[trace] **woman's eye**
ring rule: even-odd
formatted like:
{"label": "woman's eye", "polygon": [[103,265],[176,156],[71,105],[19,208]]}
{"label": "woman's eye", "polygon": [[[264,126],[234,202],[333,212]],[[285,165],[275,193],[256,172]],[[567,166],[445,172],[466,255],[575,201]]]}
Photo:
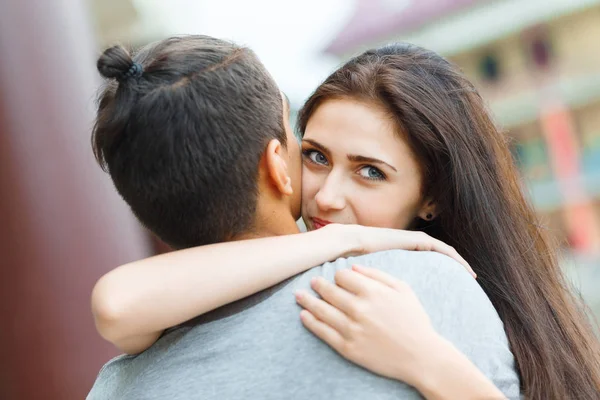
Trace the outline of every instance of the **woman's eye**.
{"label": "woman's eye", "polygon": [[328,165],[328,163],[327,159],[321,152],[314,150],[306,150],[302,153],[307,157],[313,162],[317,164],[324,165]]}
{"label": "woman's eye", "polygon": [[359,171],[359,174],[363,177],[367,179],[376,180],[383,180],[385,179],[385,175],[377,168],[372,166],[364,166],[366,167],[362,167]]}

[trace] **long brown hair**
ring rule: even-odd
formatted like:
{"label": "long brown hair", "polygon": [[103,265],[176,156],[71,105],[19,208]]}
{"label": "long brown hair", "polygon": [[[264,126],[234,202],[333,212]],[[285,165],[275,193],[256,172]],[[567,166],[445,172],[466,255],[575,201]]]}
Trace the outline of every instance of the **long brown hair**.
{"label": "long brown hair", "polygon": [[574,297],[558,265],[556,253],[521,190],[518,173],[509,150],[506,136],[495,126],[480,95],[459,69],[437,54],[410,44],[395,44],[366,52],[352,59],[328,77],[309,99],[299,114],[299,129],[303,134],[310,116],[324,101],[336,98],[351,98],[380,105],[386,110],[419,158],[424,177],[423,198],[430,197],[437,203],[439,214],[433,222],[418,221],[416,227],[455,247],[471,265],[479,277],[479,283],[490,299],[503,321],[521,379],[522,392],[527,399],[600,399],[600,349],[590,323],[582,310],[583,304]]}

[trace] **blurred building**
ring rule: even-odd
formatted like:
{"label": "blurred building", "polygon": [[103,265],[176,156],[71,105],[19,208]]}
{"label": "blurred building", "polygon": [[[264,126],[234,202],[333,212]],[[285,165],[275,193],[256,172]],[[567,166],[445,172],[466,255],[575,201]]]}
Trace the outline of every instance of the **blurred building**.
{"label": "blurred building", "polygon": [[137,48],[154,41],[163,39],[167,34],[165,15],[161,15],[162,7],[168,7],[168,4],[157,3],[152,0],[88,0],[88,6],[89,16],[92,21],[99,50],[115,44],[121,44],[127,47]]}
{"label": "blurred building", "polygon": [[600,1],[596,0],[442,0],[358,0],[354,15],[325,51],[345,59],[367,48],[395,41],[406,41],[437,51],[459,65],[480,91],[499,123],[512,138],[513,151],[524,178],[524,185],[543,221],[565,248],[565,265],[579,268],[568,268],[589,303],[600,313],[600,294],[596,288],[600,286],[600,53],[597,48],[600,37]]}

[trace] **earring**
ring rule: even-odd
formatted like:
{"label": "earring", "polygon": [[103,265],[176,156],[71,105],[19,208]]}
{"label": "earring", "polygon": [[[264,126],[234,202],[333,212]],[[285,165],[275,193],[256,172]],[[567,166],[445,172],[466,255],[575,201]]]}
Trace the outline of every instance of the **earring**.
{"label": "earring", "polygon": [[428,221],[432,219],[433,217],[434,216],[430,213],[429,212],[426,216],[426,220],[428,220]]}

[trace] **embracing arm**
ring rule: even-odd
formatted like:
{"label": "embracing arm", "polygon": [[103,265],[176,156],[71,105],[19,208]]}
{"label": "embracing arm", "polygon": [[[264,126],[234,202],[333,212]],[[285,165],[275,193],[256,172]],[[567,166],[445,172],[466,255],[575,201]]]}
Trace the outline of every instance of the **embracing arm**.
{"label": "embracing arm", "polygon": [[108,273],[97,282],[92,294],[92,309],[99,334],[126,353],[134,354],[145,350],[157,340],[164,330],[222,306],[260,291],[319,264],[344,256],[390,249],[423,250],[437,251],[463,261],[453,249],[441,242],[420,233],[378,228],[333,224],[315,231],[283,236],[230,242],[192,248],[161,255],[123,265]]}
{"label": "embracing arm", "polygon": [[488,400],[501,399],[506,399],[503,393],[461,352],[451,343],[439,335],[434,335],[433,339],[428,343],[428,349],[421,354],[423,358],[419,369],[424,373],[414,378],[414,385],[427,400],[459,399],[471,399],[475,400],[484,399]]}
{"label": "embracing arm", "polygon": [[335,276],[335,285],[320,277],[314,278],[311,285],[321,298],[314,297],[304,290],[296,293],[297,302],[305,309],[300,314],[303,325],[346,358],[375,373],[404,382],[414,387],[428,400],[449,399],[506,399],[503,393],[462,353],[450,342],[435,331],[427,314],[414,292],[407,284],[379,270],[355,266],[350,270],[339,270]]}
{"label": "embracing arm", "polygon": [[350,237],[342,241],[339,236],[328,234],[330,227],[307,233],[223,243],[192,248],[160,255],[126,264],[111,271],[102,277],[95,286],[92,295],[92,309],[98,331],[106,339],[126,353],[133,354],[145,350],[168,328],[269,287],[311,267],[358,250]]}

